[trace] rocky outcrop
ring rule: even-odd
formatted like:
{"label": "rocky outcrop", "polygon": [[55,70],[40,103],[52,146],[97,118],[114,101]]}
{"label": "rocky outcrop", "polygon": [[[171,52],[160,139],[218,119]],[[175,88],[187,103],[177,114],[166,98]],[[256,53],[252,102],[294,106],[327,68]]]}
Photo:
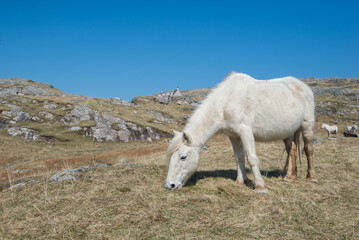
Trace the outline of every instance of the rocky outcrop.
{"label": "rocky outcrop", "polygon": [[66,170],[55,174],[50,177],[50,180],[53,181],[59,182],[67,180],[76,180],[76,176],[83,172],[100,168],[111,166],[111,164],[98,164],[100,165],[83,166],[78,168]]}
{"label": "rocky outcrop", "polygon": [[161,122],[170,123],[176,123],[176,121],[174,119],[163,113],[155,111],[147,111],[147,113],[148,113],[155,117],[157,121]]}
{"label": "rocky outcrop", "polygon": [[117,97],[113,98],[110,98],[110,101],[114,104],[116,104],[126,106],[130,106],[132,105],[128,102]]}
{"label": "rocky outcrop", "polygon": [[341,88],[337,87],[329,88],[315,87],[311,89],[313,90],[314,96],[317,96],[326,94],[330,94],[334,96],[338,96],[348,94],[350,93],[350,89],[348,88]]}
{"label": "rocky outcrop", "polygon": [[166,133],[151,127],[143,127],[133,123],[127,122],[119,118],[108,115],[102,115],[97,113],[94,120],[97,126],[91,128],[91,134],[94,140],[99,142],[104,141],[110,141],[121,140],[125,142],[140,140],[157,139],[157,140],[163,137],[169,137],[169,134]]}
{"label": "rocky outcrop", "polygon": [[13,127],[8,129],[8,134],[15,137],[20,137],[28,141],[38,141],[42,140],[42,139],[38,133],[39,132],[30,129],[18,127]]}
{"label": "rocky outcrop", "polygon": [[22,111],[20,112],[16,115],[17,116],[12,119],[19,122],[23,122],[26,121],[30,119],[30,115],[26,112],[22,112]]}

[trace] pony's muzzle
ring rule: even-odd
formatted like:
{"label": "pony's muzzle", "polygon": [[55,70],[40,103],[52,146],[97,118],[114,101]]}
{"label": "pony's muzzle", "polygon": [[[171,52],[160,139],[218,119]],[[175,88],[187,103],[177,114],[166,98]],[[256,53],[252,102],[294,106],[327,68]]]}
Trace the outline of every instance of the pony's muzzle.
{"label": "pony's muzzle", "polygon": [[166,189],[173,190],[177,188],[181,188],[182,186],[182,184],[176,184],[172,182],[166,182],[165,187]]}

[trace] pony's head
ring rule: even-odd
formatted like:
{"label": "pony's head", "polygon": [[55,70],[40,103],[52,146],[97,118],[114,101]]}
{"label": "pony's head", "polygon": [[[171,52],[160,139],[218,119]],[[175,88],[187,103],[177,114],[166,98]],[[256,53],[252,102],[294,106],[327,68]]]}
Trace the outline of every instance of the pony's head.
{"label": "pony's head", "polygon": [[188,134],[175,131],[173,131],[175,135],[170,144],[168,148],[166,153],[166,157],[168,172],[166,181],[165,186],[168,189],[172,190],[177,188],[181,188],[186,182],[193,174],[196,170],[198,166],[201,148],[201,147],[191,145],[192,143],[190,136]]}
{"label": "pony's head", "polygon": [[323,129],[325,126],[324,122],[321,127]]}

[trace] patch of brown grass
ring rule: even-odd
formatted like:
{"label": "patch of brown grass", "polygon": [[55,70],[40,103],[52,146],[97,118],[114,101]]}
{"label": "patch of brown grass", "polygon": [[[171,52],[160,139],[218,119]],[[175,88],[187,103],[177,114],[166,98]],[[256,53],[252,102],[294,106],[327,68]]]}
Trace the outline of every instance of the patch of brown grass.
{"label": "patch of brown grass", "polygon": [[[219,134],[208,143],[210,149],[202,152],[200,167],[192,179],[192,184],[176,191],[168,191],[163,186],[167,174],[163,159],[166,143],[131,146],[135,149],[110,150],[96,156],[116,163],[119,156],[127,156],[126,161],[141,162],[146,163],[141,165],[116,164],[111,167],[99,169],[83,173],[76,182],[49,182],[47,173],[36,182],[14,190],[1,193],[0,204],[1,215],[0,238],[7,239],[152,239],[335,239],[357,239],[359,235],[358,231],[359,215],[358,183],[359,165],[358,159],[359,149],[358,139],[339,137],[337,141],[328,140],[326,133],[316,131],[316,137],[324,143],[314,145],[314,156],[316,173],[319,181],[316,185],[305,180],[306,160],[299,170],[297,182],[291,183],[283,182],[281,176],[275,173],[284,165],[283,142],[257,143],[257,152],[260,159],[263,176],[270,193],[266,195],[255,194],[252,184],[242,187],[237,186],[234,181],[236,173],[232,148],[229,141]],[[248,178],[253,181],[253,176],[249,172]],[[83,155],[85,160],[92,155]]]}

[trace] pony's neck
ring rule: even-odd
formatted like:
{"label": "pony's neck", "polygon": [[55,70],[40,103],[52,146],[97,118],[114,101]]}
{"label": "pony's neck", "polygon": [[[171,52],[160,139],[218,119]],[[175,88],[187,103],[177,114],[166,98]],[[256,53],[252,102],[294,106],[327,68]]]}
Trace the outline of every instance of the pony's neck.
{"label": "pony's neck", "polygon": [[189,120],[184,130],[185,133],[191,137],[192,145],[202,147],[216,132],[220,130],[222,122],[220,118],[220,110],[213,102],[209,100],[202,103],[198,108],[193,114]]}

